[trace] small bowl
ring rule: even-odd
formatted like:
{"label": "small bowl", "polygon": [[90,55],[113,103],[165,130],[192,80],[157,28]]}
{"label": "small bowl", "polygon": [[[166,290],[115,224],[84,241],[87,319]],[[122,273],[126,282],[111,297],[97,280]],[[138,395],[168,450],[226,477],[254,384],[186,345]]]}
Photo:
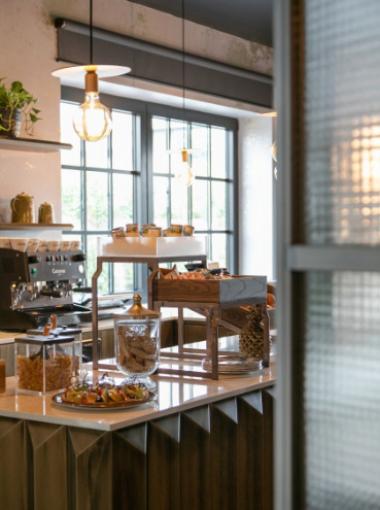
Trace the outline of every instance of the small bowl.
{"label": "small bowl", "polygon": [[31,255],[35,254],[37,251],[41,240],[33,238],[31,239],[29,239],[27,246],[27,253]]}
{"label": "small bowl", "polygon": [[60,243],[60,250],[63,251],[68,251],[70,250],[71,242],[72,241],[66,240],[61,240]]}
{"label": "small bowl", "polygon": [[11,238],[10,240],[12,249],[15,250],[23,252],[26,252],[29,241],[29,239],[27,238]]}
{"label": "small bowl", "polygon": [[75,251],[80,249],[80,240],[71,240],[70,243],[70,250]]}
{"label": "small bowl", "polygon": [[0,248],[10,249],[11,247],[11,243],[10,238],[7,238],[3,237],[5,238],[0,238]]}
{"label": "small bowl", "polygon": [[47,247],[49,251],[57,251],[59,249],[60,245],[60,241],[54,240],[49,240],[51,241],[47,241]]}

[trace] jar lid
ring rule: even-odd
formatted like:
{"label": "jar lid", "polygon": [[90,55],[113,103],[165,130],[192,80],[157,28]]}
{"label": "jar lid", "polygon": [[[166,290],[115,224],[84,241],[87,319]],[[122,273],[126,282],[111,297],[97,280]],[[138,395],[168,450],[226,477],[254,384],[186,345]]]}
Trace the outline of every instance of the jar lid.
{"label": "jar lid", "polygon": [[41,335],[28,335],[23,337],[18,337],[14,339],[14,342],[18,344],[52,345],[54,344],[71,343],[76,339],[72,336],[52,335],[47,336]]}
{"label": "jar lid", "polygon": [[[55,336],[73,336],[78,335],[83,331],[79,328],[69,327],[64,326],[60,326],[50,331],[52,332],[50,333]],[[43,328],[38,328],[34,329],[30,329],[26,331],[27,335],[35,336],[42,335],[43,335]]]}
{"label": "jar lid", "polygon": [[135,318],[139,319],[150,318],[157,318],[160,316],[159,312],[154,311],[144,307],[142,304],[142,296],[138,293],[134,293],[133,298],[133,303],[131,307],[124,313],[119,315],[115,315],[115,318]]}

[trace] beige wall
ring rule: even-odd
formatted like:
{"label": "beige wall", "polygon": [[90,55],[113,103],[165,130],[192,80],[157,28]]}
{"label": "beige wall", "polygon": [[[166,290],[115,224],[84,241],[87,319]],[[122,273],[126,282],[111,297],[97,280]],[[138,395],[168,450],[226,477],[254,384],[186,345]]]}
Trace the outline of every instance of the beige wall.
{"label": "beige wall", "polygon": [[[0,22],[0,75],[6,77],[8,82],[17,79],[23,81],[26,88],[39,98],[42,120],[36,126],[34,132],[35,138],[54,140],[60,140],[59,123],[60,83],[50,75],[51,71],[60,66],[55,62],[56,50],[56,38],[52,18],[58,15],[79,21],[88,21],[88,0],[2,0]],[[11,197],[22,190],[33,194],[37,204],[47,199],[54,203],[58,220],[60,209],[60,165],[59,154],[34,154],[22,152],[0,151],[0,221],[7,221],[8,202]],[[94,22],[97,26],[175,48],[181,48],[181,20],[170,15],[122,0],[94,0]],[[270,74],[272,67],[272,49],[188,22],[186,26],[186,48],[189,52],[227,63]]]}

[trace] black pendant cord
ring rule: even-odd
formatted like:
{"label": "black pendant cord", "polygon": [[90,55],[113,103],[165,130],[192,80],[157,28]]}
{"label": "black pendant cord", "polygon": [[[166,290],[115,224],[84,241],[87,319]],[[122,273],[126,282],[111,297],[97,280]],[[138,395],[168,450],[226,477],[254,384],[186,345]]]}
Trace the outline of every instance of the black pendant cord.
{"label": "black pendant cord", "polygon": [[89,0],[89,25],[90,41],[89,45],[90,55],[90,64],[93,64],[93,0]]}
{"label": "black pendant cord", "polygon": [[184,127],[183,132],[184,130],[183,136],[184,142],[183,146],[187,148],[187,131],[185,121],[185,88],[186,76],[185,53],[185,0],[182,0],[182,101],[183,117]]}

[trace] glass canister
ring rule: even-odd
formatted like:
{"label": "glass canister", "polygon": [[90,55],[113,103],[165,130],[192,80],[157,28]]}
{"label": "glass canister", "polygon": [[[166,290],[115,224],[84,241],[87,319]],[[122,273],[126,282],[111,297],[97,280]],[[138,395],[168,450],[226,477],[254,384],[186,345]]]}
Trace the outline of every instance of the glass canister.
{"label": "glass canister", "polygon": [[[74,337],[74,347],[73,345],[74,352],[74,356],[83,362],[83,337],[81,328],[62,326],[58,326],[54,323],[54,328],[49,331],[50,335],[57,336]],[[44,328],[28,329],[27,331],[27,335],[32,336],[38,336],[43,335]],[[75,371],[77,374],[79,370],[79,365]]]}
{"label": "glass canister", "polygon": [[18,392],[29,392],[42,394],[63,389],[70,385],[73,376],[80,370],[81,358],[77,355],[78,349],[78,343],[73,336],[43,335],[29,335],[15,339],[15,362]]}
{"label": "glass canister", "polygon": [[114,315],[115,350],[116,363],[120,371],[132,378],[145,378],[154,373],[158,367],[159,362],[160,342],[160,314],[142,306],[140,294],[135,293],[133,297],[133,305],[129,308],[125,314]]}

